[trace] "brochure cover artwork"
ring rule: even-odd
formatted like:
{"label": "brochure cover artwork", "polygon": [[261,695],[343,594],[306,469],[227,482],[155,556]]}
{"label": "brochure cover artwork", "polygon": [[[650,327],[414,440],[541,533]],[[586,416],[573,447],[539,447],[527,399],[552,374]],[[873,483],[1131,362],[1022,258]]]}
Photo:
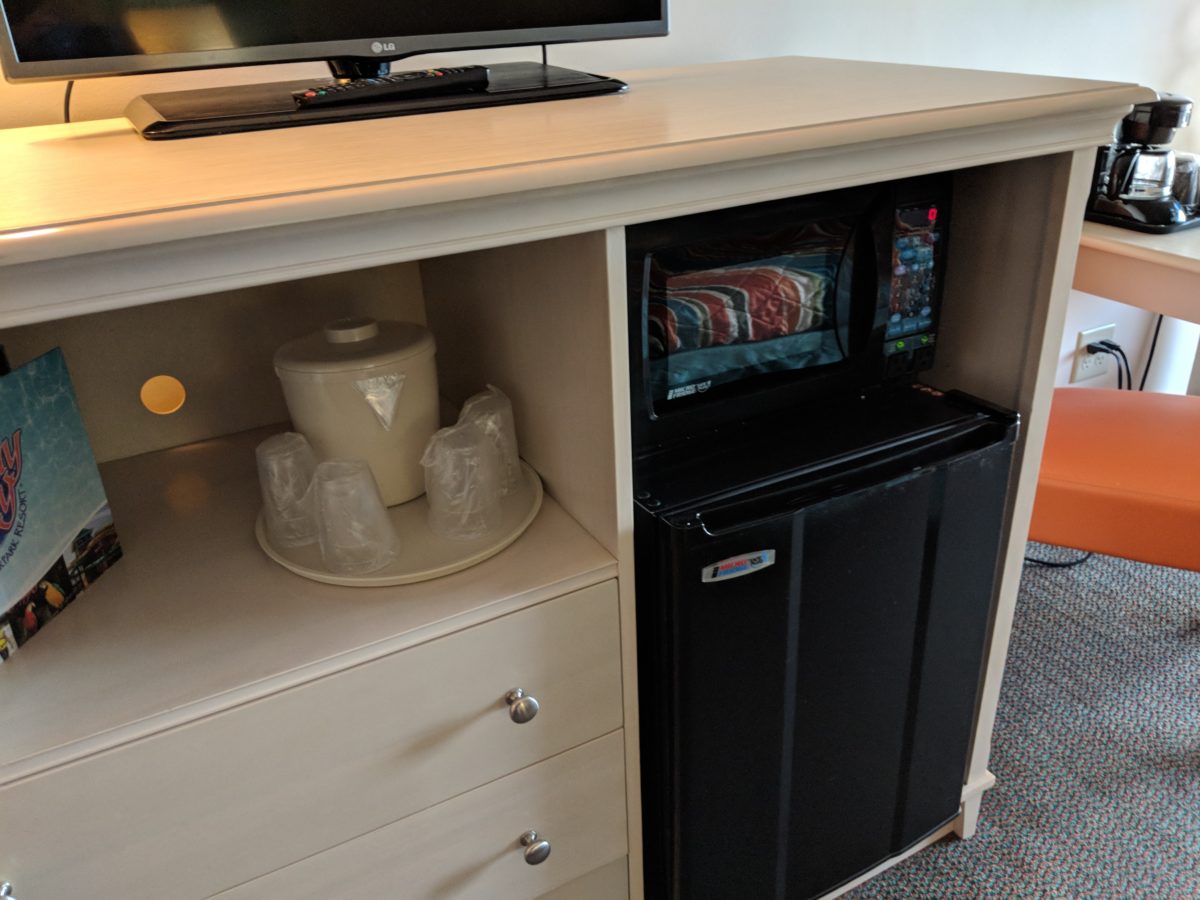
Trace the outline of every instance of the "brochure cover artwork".
{"label": "brochure cover artwork", "polygon": [[122,552],[98,470],[78,408],[62,352],[57,348],[0,378],[0,661],[6,660],[120,558]]}

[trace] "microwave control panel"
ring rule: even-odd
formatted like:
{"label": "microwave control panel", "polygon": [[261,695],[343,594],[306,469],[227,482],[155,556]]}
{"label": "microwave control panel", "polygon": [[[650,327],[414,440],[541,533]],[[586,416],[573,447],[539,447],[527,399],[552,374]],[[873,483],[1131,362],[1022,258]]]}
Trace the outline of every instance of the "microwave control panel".
{"label": "microwave control panel", "polygon": [[938,279],[944,239],[944,221],[936,204],[926,203],[897,208],[893,229],[889,302],[884,348],[887,359],[886,374],[890,376],[926,369],[932,363],[938,300]]}

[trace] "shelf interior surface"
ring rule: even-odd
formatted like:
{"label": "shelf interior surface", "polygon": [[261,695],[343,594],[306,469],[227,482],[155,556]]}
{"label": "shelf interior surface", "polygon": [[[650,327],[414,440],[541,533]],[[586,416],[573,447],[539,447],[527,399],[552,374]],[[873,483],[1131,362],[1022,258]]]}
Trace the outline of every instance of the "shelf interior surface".
{"label": "shelf interior surface", "polygon": [[125,556],[0,668],[0,783],[332,673],[566,592],[616,577],[616,561],[549,496],[529,530],[507,550],[471,569],[420,584],[379,588],[351,588],[321,584],[296,576],[268,559],[256,544],[252,528],[260,503],[253,447],[283,427],[252,431],[107,463],[101,469]]}

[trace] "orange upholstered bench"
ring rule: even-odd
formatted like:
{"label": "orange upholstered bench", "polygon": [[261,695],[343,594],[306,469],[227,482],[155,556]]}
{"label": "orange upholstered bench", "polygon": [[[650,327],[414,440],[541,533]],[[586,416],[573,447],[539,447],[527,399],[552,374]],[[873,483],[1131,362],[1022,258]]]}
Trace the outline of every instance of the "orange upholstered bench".
{"label": "orange upholstered bench", "polygon": [[1058,388],[1054,394],[1030,531],[1033,540],[1174,567],[1200,570],[1200,397],[1096,389]]}

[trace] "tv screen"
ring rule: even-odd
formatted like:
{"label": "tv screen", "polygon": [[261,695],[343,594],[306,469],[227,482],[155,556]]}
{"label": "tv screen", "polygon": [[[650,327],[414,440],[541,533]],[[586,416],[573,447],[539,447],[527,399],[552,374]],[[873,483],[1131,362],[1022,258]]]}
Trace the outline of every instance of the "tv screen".
{"label": "tv screen", "polygon": [[65,78],[277,62],[342,58],[393,60],[421,52],[662,35],[667,31],[666,0],[512,0],[506,3],[483,0],[384,2],[380,0],[353,0],[333,4],[311,0],[37,0],[0,0],[6,32],[0,50],[5,75],[11,80]]}

